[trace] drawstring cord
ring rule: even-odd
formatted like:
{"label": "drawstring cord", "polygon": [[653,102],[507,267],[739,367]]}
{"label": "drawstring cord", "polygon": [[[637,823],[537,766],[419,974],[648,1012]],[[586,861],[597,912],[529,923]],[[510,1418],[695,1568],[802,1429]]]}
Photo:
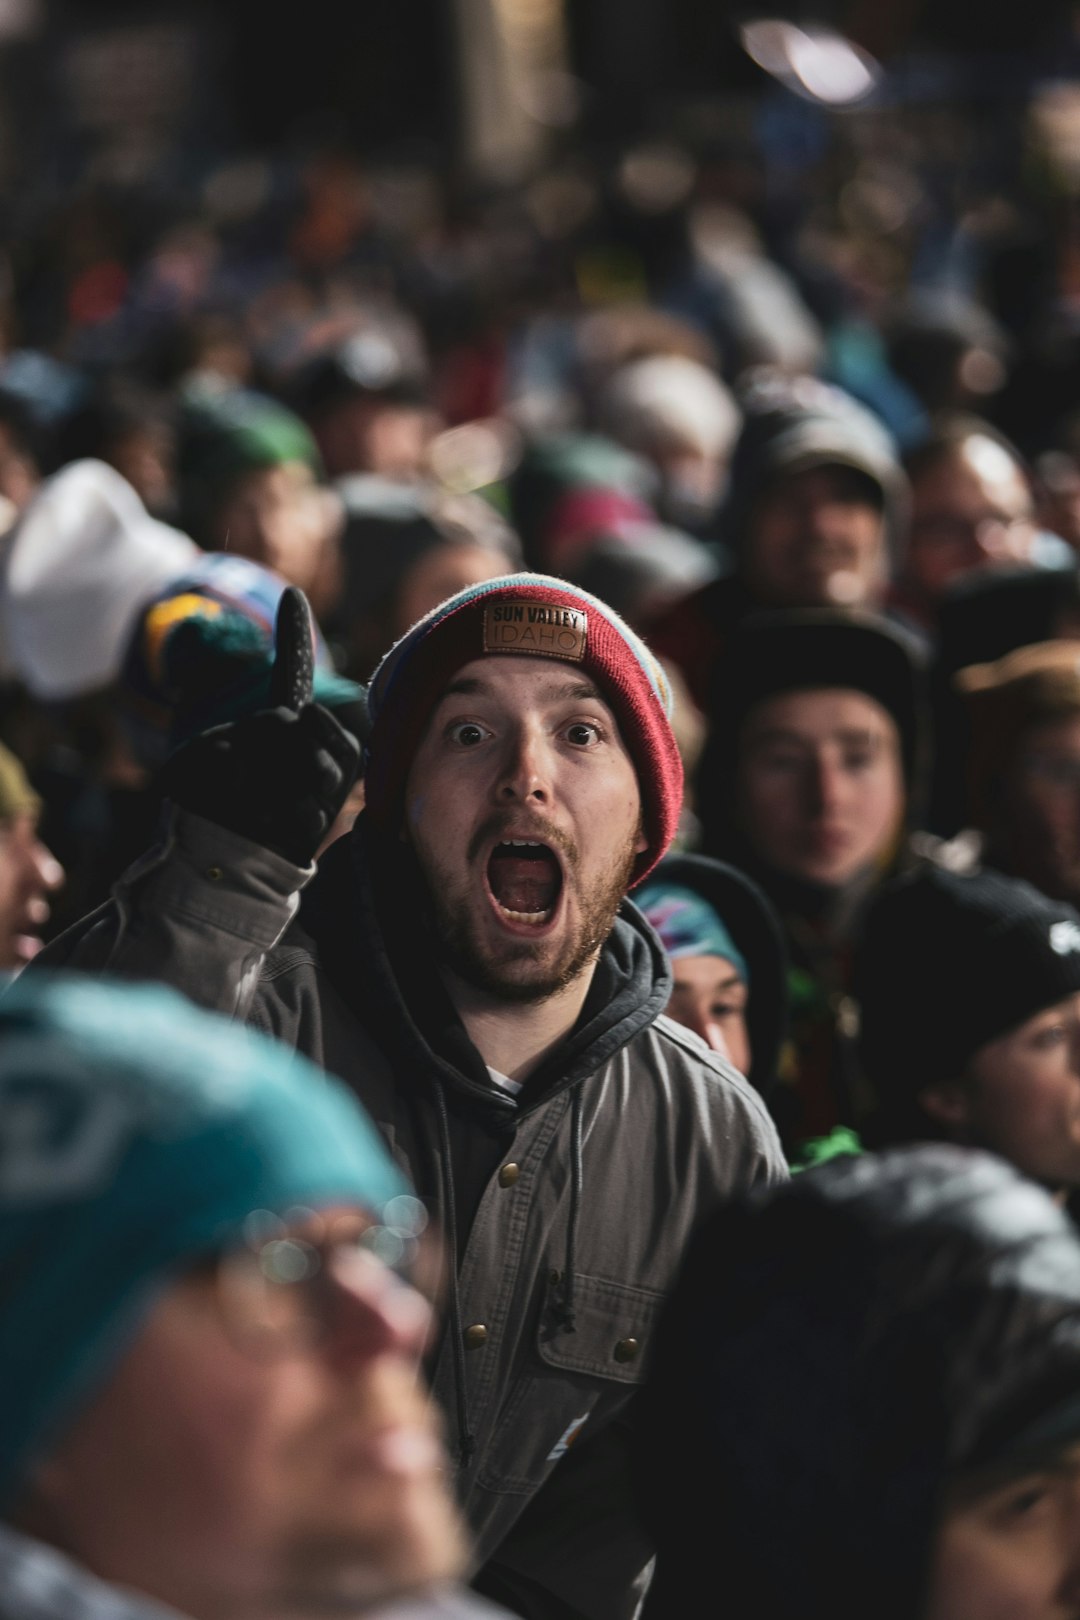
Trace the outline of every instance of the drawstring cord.
{"label": "drawstring cord", "polygon": [[440,1125],[440,1152],[445,1190],[444,1228],[448,1249],[450,1281],[450,1304],[456,1411],[459,1440],[458,1447],[458,1462],[466,1466],[476,1448],[476,1440],[471,1428],[464,1358],[464,1339],[458,1278],[458,1243],[456,1202],[446,1102],[442,1087],[436,1083],[435,1088]]}
{"label": "drawstring cord", "polygon": [[560,1314],[562,1331],[570,1333],[576,1332],[576,1247],[583,1182],[583,1124],[581,1090],[579,1085],[573,1090],[571,1104],[571,1192],[565,1263],[565,1283]]}

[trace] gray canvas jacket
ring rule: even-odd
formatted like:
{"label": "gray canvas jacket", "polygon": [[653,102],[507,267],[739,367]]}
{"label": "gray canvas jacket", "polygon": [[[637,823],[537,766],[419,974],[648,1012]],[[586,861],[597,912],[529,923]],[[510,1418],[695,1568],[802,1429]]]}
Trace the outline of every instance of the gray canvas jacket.
{"label": "gray canvas jacket", "polygon": [[626,1462],[634,1393],[643,1377],[653,1325],[692,1226],[717,1199],[787,1173],[775,1130],[756,1092],[691,1033],[661,1015],[670,982],[660,943],[632,906],[617,923],[601,963],[603,992],[556,1055],[516,1100],[495,1089],[458,1024],[456,1039],[432,1045],[437,1016],[409,1001],[426,952],[409,894],[394,889],[391,907],[404,931],[396,972],[382,941],[372,890],[382,853],[365,854],[363,824],[330,851],[298,921],[298,891],[312,874],[202,819],[173,810],[163,841],[124,876],[111,902],[52,943],[35,964],[169,981],[200,1003],[264,1028],[344,1078],[354,1089],[420,1193],[433,1204],[447,1233],[457,1272],[431,1380],[445,1414],[461,1495],[477,1543],[480,1589],[532,1617],[622,1620],[637,1613],[651,1552],[630,1508]]}

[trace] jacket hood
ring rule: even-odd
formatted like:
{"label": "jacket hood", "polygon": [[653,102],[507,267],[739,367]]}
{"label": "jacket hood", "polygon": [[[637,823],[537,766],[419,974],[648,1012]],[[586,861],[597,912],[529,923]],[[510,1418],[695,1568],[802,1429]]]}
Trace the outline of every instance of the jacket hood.
{"label": "jacket hood", "polygon": [[[944,1489],[959,1474],[1020,1460],[1026,1448],[1074,1437],[1080,1425],[1080,1246],[1067,1215],[1004,1162],[978,1151],[936,1145],[834,1160],[715,1215],[698,1231],[655,1341],[637,1468],[642,1509],[665,1563],[688,1584],[722,1570],[736,1598],[731,1612],[768,1620],[918,1620]],[[675,1488],[691,1433],[702,1452],[710,1489],[685,1494]]]}

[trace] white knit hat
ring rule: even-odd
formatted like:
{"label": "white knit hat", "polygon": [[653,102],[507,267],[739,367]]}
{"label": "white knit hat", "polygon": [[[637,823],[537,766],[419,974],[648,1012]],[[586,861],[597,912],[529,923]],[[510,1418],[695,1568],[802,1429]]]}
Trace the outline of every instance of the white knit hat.
{"label": "white knit hat", "polygon": [[68,465],[44,483],[14,528],[0,542],[0,662],[6,675],[20,679],[36,698],[56,700],[74,697],[106,685],[117,675],[126,643],[140,608],[173,578],[184,572],[201,552],[189,537],[151,517],[130,485],[113,468],[98,460],[82,460]]}

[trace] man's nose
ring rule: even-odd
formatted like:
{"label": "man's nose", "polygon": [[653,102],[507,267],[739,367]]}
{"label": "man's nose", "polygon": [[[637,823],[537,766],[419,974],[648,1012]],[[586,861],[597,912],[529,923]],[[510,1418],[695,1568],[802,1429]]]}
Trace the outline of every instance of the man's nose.
{"label": "man's nose", "polygon": [[51,892],[62,886],[66,875],[62,866],[45,844],[34,835],[29,848],[27,864],[36,880],[37,886],[45,892]]}
{"label": "man's nose", "polygon": [[347,1366],[389,1355],[418,1365],[431,1328],[432,1310],[422,1294],[370,1252],[359,1249],[334,1259],[326,1279],[331,1291],[327,1300],[326,1356],[338,1366]]}
{"label": "man's nose", "polygon": [[820,754],[811,761],[807,768],[806,792],[810,813],[825,820],[842,802],[844,787],[844,774],[840,763]]}
{"label": "man's nose", "polygon": [[549,749],[545,740],[534,732],[523,727],[506,738],[505,750],[501,759],[496,797],[505,802],[546,802],[552,797],[552,763]]}

